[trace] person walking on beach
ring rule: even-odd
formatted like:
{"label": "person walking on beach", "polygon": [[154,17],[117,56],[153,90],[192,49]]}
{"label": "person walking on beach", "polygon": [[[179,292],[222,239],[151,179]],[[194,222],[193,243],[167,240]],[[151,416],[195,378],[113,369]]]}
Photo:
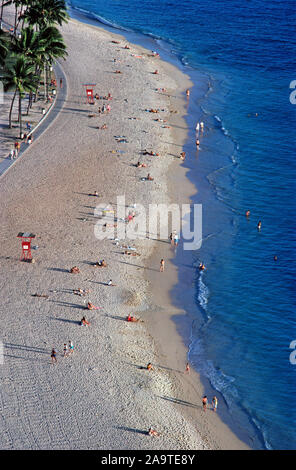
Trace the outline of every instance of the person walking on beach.
{"label": "person walking on beach", "polygon": [[63,85],[63,81],[61,77],[60,79],[60,87],[61,89]]}
{"label": "person walking on beach", "polygon": [[207,396],[204,396],[202,400],[203,411],[204,409],[205,413],[207,408],[208,402]]}
{"label": "person walking on beach", "polygon": [[53,348],[51,353],[51,357],[52,365],[54,362],[57,363],[56,352],[54,348]]}
{"label": "person walking on beach", "polygon": [[164,259],[161,259],[160,264],[160,272],[164,272],[164,267],[165,263]]}
{"label": "person walking on beach", "polygon": [[64,343],[63,351],[64,355],[64,357],[67,356],[68,352],[68,347],[66,343]]}
{"label": "person walking on beach", "polygon": [[174,238],[174,246],[178,246],[179,240],[179,238],[177,233],[175,233]]}
{"label": "person walking on beach", "polygon": [[16,141],[15,144],[15,157],[17,157],[20,150],[20,142]]}
{"label": "person walking on beach", "polygon": [[188,373],[189,375],[190,371],[190,367],[188,361],[186,365],[185,373]]}
{"label": "person walking on beach", "polygon": [[74,351],[74,347],[73,342],[69,340],[68,345],[69,350],[69,354],[70,354]]}
{"label": "person walking on beach", "polygon": [[214,396],[212,400],[213,411],[216,412],[217,410],[218,400],[216,396]]}

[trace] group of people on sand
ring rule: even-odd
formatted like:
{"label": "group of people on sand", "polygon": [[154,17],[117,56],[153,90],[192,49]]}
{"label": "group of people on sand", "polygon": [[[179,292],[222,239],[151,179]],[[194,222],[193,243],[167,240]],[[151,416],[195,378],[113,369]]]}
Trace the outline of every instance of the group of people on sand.
{"label": "group of people on sand", "polygon": [[[216,396],[214,396],[211,403],[212,404],[212,408],[215,413],[217,410],[218,404],[218,400]],[[208,400],[207,396],[204,396],[202,400],[202,406],[205,413],[208,407]]]}
{"label": "group of people on sand", "polygon": [[[70,339],[68,342],[68,346],[65,342],[63,348],[63,356],[66,357],[73,353],[74,349],[74,345],[72,341]],[[57,353],[55,349],[56,348],[52,348],[51,355],[51,360],[52,364],[57,363]]]}

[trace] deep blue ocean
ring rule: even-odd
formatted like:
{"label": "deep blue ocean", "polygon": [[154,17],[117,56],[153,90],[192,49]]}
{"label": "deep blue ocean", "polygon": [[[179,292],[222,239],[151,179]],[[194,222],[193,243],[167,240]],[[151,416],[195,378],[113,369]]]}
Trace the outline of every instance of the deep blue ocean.
{"label": "deep blue ocean", "polygon": [[[189,290],[191,311],[196,317],[193,323],[189,359],[223,396],[232,414],[241,426],[253,426],[268,449],[296,449],[296,414],[295,410],[296,366],[289,362],[291,341],[296,339],[295,315],[296,311],[295,267],[296,201],[295,125],[296,106],[290,103],[290,82],[296,79],[295,59],[296,55],[296,8],[294,0],[202,0],[92,0],[72,0],[71,5],[110,25],[145,35],[151,49],[175,59],[192,78],[196,86],[191,90],[187,121],[190,130],[186,150],[186,166],[190,169],[189,177],[199,189],[192,202],[203,204],[203,243],[199,251],[187,253],[183,270],[193,272],[193,285]],[[193,144],[196,121],[204,121],[205,127],[198,154]],[[196,266],[201,259],[207,268],[201,275]],[[259,219],[262,223],[261,231],[256,230]],[[245,210],[251,210],[249,220],[245,216]],[[180,283],[179,291],[187,288]],[[179,251],[176,258],[184,256]]]}

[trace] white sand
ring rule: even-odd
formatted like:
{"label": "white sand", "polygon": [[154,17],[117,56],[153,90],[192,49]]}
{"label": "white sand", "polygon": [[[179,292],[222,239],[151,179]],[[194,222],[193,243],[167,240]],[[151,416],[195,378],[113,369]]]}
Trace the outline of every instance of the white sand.
{"label": "white sand", "polygon": [[[143,50],[132,45],[130,50],[124,49],[126,42],[123,38],[72,20],[63,29],[69,55],[63,66],[67,77],[68,95],[62,112],[24,156],[1,180],[1,263],[0,286],[2,294],[2,339],[5,349],[4,363],[1,367],[0,416],[1,449],[175,449],[246,448],[216,416],[205,417],[200,410],[202,387],[198,384],[194,420],[168,398],[181,397],[190,401],[185,391],[198,381],[197,374],[176,381],[176,373],[159,366],[152,372],[138,368],[151,362],[162,366],[158,344],[163,335],[152,337],[147,326],[157,311],[152,302],[149,279],[142,274],[146,262],[155,270],[155,279],[159,279],[158,264],[152,266],[149,258],[155,245],[150,239],[133,243],[142,255],[138,257],[127,256],[110,240],[98,241],[94,235],[94,209],[97,203],[116,203],[116,195],[125,195],[127,205],[168,202],[168,167],[170,163],[180,164],[175,157],[181,150],[174,145],[176,134],[152,119],[157,117],[168,119],[181,103],[155,91],[163,86],[174,96],[181,77],[185,88],[190,84],[188,78],[172,67],[156,58],[136,58],[132,54],[144,54]],[[97,83],[96,90],[100,95],[112,94],[110,115],[88,118],[104,102],[100,101],[94,106],[86,104],[82,83]],[[19,231],[32,231],[37,237],[33,244],[40,247],[33,254],[36,264],[20,263],[20,241],[15,237]],[[180,347],[180,368],[185,358],[185,350],[168,316],[168,349],[176,342]],[[62,358],[63,343],[74,341],[75,351],[71,357]],[[145,323],[131,324],[123,321],[128,313],[143,317]],[[71,291],[76,288],[92,289],[88,297],[75,296]],[[85,299],[105,308],[95,311],[84,310]],[[58,364],[51,365],[50,352],[53,346],[59,351]],[[161,433],[160,438],[151,438],[145,433],[151,425]],[[144,148],[160,153],[160,157],[139,155]],[[92,266],[99,259],[105,259],[109,267],[100,269]],[[91,327],[80,327],[77,323],[85,313]],[[146,108],[165,108],[165,112],[155,114],[144,112]],[[146,162],[150,168],[138,169],[133,166],[138,160]],[[80,268],[81,274],[74,275],[67,272],[74,264]],[[152,182],[143,182],[139,179],[149,173],[156,179]],[[114,136],[125,135],[129,143],[117,143]],[[49,295],[49,299],[31,297],[36,293]],[[114,280],[115,288],[103,285],[110,279]],[[101,198],[88,196],[97,189]],[[108,127],[99,131],[97,126],[106,123]],[[124,149],[124,154],[110,152]],[[151,74],[157,68],[160,75]],[[184,177],[184,170],[180,169],[180,177]],[[118,68],[122,74],[113,73]]]}

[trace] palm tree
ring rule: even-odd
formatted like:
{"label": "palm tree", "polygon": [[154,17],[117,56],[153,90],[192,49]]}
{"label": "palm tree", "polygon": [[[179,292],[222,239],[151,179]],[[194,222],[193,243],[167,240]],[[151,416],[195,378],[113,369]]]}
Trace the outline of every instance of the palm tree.
{"label": "palm tree", "polygon": [[67,12],[66,4],[64,0],[39,0],[31,3],[26,10],[22,15],[22,17],[25,21],[31,25],[36,26],[36,29],[41,29],[47,26],[56,24],[61,25],[63,23],[68,21],[69,16]]}
{"label": "palm tree", "polygon": [[19,99],[18,107],[20,130],[20,138],[22,138],[22,99],[26,92],[35,92],[38,81],[38,77],[35,73],[35,68],[32,62],[22,55],[17,55],[13,54],[6,60],[2,79],[4,83],[4,91],[15,90],[11,104],[9,115],[9,127],[12,128],[12,121],[11,119],[14,102],[17,94]]}
{"label": "palm tree", "polygon": [[50,25],[57,24],[61,26],[64,22],[68,23],[69,14],[68,16],[65,0],[42,0],[41,2],[44,6],[46,21],[47,24]]}
{"label": "palm tree", "polygon": [[43,62],[44,66],[44,74],[45,94],[45,98],[48,99],[48,86],[47,79],[48,69],[53,63],[56,58],[65,58],[67,54],[66,47],[63,38],[61,34],[57,28],[53,26],[48,26],[41,30],[39,36],[40,40],[40,44],[42,44],[43,51],[41,54],[41,58]]}
{"label": "palm tree", "polygon": [[2,30],[0,30],[0,66],[3,66],[9,49],[10,43],[10,39],[9,35]]}
{"label": "palm tree", "polygon": [[32,26],[22,29],[19,38],[12,38],[12,50],[17,54],[21,54],[28,58],[32,62],[37,63],[40,61],[40,57],[43,51],[43,47],[42,42],[40,39],[40,34],[34,30]]}
{"label": "palm tree", "polygon": [[[40,75],[40,71],[42,68],[42,53],[44,52],[43,41],[40,40],[40,34],[33,29],[33,26],[29,26],[29,27],[22,29],[19,37],[12,40],[12,50],[17,54],[21,54],[33,63],[34,63],[36,75]],[[27,114],[32,106],[33,98],[33,94],[34,93],[30,92],[27,110]]]}

